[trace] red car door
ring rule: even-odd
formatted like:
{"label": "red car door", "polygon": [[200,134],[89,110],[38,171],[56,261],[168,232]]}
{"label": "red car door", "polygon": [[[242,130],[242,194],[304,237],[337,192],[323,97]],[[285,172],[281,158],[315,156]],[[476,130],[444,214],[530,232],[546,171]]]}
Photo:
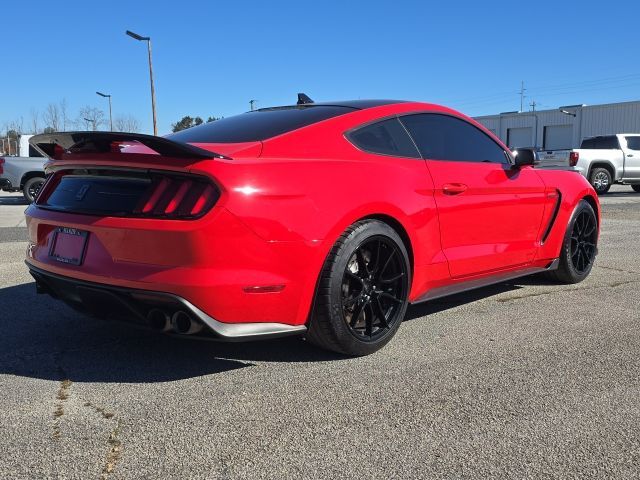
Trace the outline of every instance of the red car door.
{"label": "red car door", "polygon": [[512,168],[504,149],[488,135],[467,121],[450,115],[438,114],[414,114],[401,117],[402,122],[412,136],[426,162],[434,183],[434,193],[441,229],[441,243],[452,277],[465,277],[526,264],[532,261],[538,247],[538,237],[547,197],[543,181],[531,167]]}

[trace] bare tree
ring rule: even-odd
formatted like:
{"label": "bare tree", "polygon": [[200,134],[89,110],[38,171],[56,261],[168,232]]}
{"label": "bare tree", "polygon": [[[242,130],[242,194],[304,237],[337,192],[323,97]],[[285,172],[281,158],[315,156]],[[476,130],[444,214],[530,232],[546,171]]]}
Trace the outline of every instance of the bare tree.
{"label": "bare tree", "polygon": [[115,131],[124,132],[139,132],[140,128],[139,123],[137,119],[131,115],[121,115],[116,118],[114,122],[114,127]]}
{"label": "bare tree", "polygon": [[30,112],[31,116],[31,121],[32,133],[35,134],[39,133],[39,113],[37,109],[33,108],[32,108]]}
{"label": "bare tree", "polygon": [[66,131],[69,123],[68,106],[68,104],[66,98],[65,99],[64,97],[60,103],[60,113],[62,124],[62,131]]}
{"label": "bare tree", "polygon": [[91,129],[95,131],[105,124],[105,115],[103,111],[95,107],[85,106],[80,109],[78,118],[76,122],[79,125],[84,126],[87,130]]}
{"label": "bare tree", "polygon": [[59,131],[60,127],[60,110],[58,105],[54,103],[50,103],[46,108],[43,117],[46,125],[54,129],[54,131]]}

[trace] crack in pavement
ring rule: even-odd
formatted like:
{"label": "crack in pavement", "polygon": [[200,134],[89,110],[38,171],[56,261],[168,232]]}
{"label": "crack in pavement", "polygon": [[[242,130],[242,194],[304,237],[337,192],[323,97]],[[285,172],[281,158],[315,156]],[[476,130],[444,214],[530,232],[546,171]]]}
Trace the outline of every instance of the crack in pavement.
{"label": "crack in pavement", "polygon": [[[123,448],[122,443],[119,437],[122,426],[121,420],[116,419],[116,424],[110,433],[109,437],[107,440],[107,445],[109,448],[106,456],[105,463],[101,473],[101,480],[106,480],[115,469],[121,457]],[[95,405],[90,402],[85,402],[84,406],[92,409],[106,420],[112,419],[116,415],[112,412],[110,412],[104,408]]]}
{"label": "crack in pavement", "polygon": [[581,290],[594,290],[606,288],[614,288],[625,285],[636,283],[640,283],[640,280],[629,280],[625,281],[614,282],[607,284],[580,288],[558,289],[545,292],[534,292],[527,294],[505,298],[500,298],[496,299],[496,302],[504,303],[523,299],[566,292],[570,291]]}
{"label": "crack in pavement", "polygon": [[633,271],[629,270],[619,269],[619,268],[597,265],[597,268],[600,268],[608,270],[616,271],[618,272],[631,274],[636,275],[640,275],[640,272]]}
{"label": "crack in pavement", "polygon": [[54,361],[58,368],[61,378],[62,378],[56,397],[58,401],[56,404],[53,416],[54,417],[53,430],[53,437],[56,441],[61,437],[60,425],[60,419],[64,414],[64,406],[67,399],[69,398],[70,392],[69,392],[72,382],[62,367],[59,360],[58,356],[54,354]]}

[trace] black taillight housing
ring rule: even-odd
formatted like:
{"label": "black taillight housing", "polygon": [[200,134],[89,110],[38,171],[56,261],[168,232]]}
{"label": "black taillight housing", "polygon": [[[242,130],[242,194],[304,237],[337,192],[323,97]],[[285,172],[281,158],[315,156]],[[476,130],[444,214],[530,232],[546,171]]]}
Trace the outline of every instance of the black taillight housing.
{"label": "black taillight housing", "polygon": [[202,177],[190,176],[171,176],[163,174],[153,176],[151,184],[139,201],[133,212],[136,216],[164,218],[197,218],[208,212],[220,197],[220,190],[212,183]]}
{"label": "black taillight housing", "polygon": [[59,170],[49,177],[36,201],[39,207],[73,213],[104,216],[150,218],[184,220],[200,218],[212,208],[220,197],[220,189],[208,178],[203,176],[160,171],[142,171],[103,169],[86,169]]}

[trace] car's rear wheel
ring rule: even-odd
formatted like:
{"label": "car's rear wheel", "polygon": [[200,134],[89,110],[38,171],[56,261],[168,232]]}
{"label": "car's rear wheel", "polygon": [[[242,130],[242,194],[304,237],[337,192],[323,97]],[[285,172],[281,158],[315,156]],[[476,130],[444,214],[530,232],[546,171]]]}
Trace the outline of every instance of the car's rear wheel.
{"label": "car's rear wheel", "polygon": [[320,347],[353,356],[367,355],[380,349],[394,336],[405,315],[410,281],[410,271],[407,251],[402,240],[393,228],[383,222],[375,220],[365,220],[353,224],[341,236],[331,250],[321,272],[308,332],[307,339]]}
{"label": "car's rear wheel", "polygon": [[612,177],[610,172],[605,168],[597,167],[592,170],[589,180],[591,184],[599,195],[608,192],[611,186],[612,182]]}
{"label": "car's rear wheel", "polygon": [[45,181],[45,178],[39,177],[33,177],[26,181],[23,187],[23,194],[25,198],[29,203],[33,203],[38,193],[42,187]]}
{"label": "car's rear wheel", "polygon": [[632,189],[636,192],[640,193],[640,184],[635,184],[637,185],[631,185]]}
{"label": "car's rear wheel", "polygon": [[568,225],[562,247],[558,270],[549,272],[548,276],[555,281],[571,284],[583,281],[590,274],[597,251],[598,228],[597,217],[593,208],[587,201],[581,200],[574,211]]}

